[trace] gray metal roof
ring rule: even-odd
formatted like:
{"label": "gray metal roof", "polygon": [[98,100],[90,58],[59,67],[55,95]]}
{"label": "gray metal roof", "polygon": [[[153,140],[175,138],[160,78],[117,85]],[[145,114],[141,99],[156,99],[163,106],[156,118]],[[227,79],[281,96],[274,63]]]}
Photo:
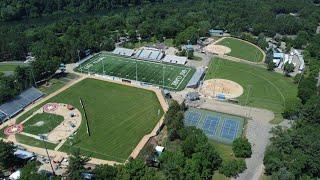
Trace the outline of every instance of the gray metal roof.
{"label": "gray metal roof", "polygon": [[187,87],[194,86],[198,85],[198,84],[203,76],[205,72],[205,68],[198,68],[190,80],[187,85]]}
{"label": "gray metal roof", "polygon": [[120,47],[116,47],[118,48],[115,48],[113,52],[111,53],[123,56],[127,56],[129,57],[133,55],[134,51],[133,49],[129,49]]}
{"label": "gray metal roof", "polygon": [[44,95],[42,92],[33,87],[30,88],[24,91],[14,99],[8,102],[1,105],[0,107],[0,111],[6,115],[7,116],[11,117],[15,115],[21,111],[28,105],[38,99]]}

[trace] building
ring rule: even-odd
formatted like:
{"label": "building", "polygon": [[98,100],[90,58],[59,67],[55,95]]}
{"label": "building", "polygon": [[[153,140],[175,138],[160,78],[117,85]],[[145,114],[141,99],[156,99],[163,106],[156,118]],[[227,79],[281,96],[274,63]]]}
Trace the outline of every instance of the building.
{"label": "building", "polygon": [[282,62],[283,62],[285,54],[284,56],[284,53],[280,53],[276,52],[277,53],[273,53],[273,61],[276,65],[277,68],[281,63]]}
{"label": "building", "polygon": [[210,29],[209,32],[210,36],[223,36],[224,34],[224,30],[216,29]]}
{"label": "building", "polygon": [[189,92],[188,94],[187,92],[186,99],[190,101],[195,101],[200,99],[200,96],[198,92]]}
{"label": "building", "polygon": [[174,55],[166,55],[163,59],[162,61],[167,63],[178,64],[183,65],[187,63],[187,57],[183,57]]}
{"label": "building", "polygon": [[30,152],[18,149],[14,152],[14,155],[18,158],[22,160],[27,161],[36,157],[35,154]]}
{"label": "building", "polygon": [[194,74],[190,80],[187,85],[188,88],[197,88],[200,84],[201,81],[205,74],[205,68],[197,68],[196,72]]}

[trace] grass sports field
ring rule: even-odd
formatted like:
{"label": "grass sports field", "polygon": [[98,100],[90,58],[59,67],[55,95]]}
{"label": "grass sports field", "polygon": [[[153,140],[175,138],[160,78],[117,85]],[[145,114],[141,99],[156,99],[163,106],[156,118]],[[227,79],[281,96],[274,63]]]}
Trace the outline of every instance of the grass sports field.
{"label": "grass sports field", "polygon": [[[79,147],[84,154],[103,159],[124,162],[129,156],[143,136],[151,132],[162,115],[163,111],[154,92],[93,79],[85,79],[40,105],[26,113],[30,114],[38,109],[43,105],[50,102],[57,102],[71,104],[83,112],[79,100],[80,96],[84,101],[90,127],[91,131],[91,137],[88,137],[85,123],[82,123],[74,138],[72,147]],[[71,140],[65,143],[59,150],[69,152]],[[157,113],[160,109],[160,114]],[[20,122],[22,119],[18,119]]]}
{"label": "grass sports field", "polygon": [[[297,94],[297,88],[295,84],[293,84],[292,79],[284,77],[283,75],[274,72],[270,72],[263,68],[258,67],[242,63],[234,62],[218,58],[215,58],[211,64],[207,73],[206,79],[219,78],[228,79],[236,82],[240,84],[244,89],[244,93],[238,99],[243,106],[247,103],[251,106],[263,108],[271,110],[276,114],[276,118],[273,122],[278,122],[282,120],[281,114],[283,110],[285,105],[286,99],[291,98],[295,98]],[[248,96],[248,102],[246,101]]]}
{"label": "grass sports field", "polygon": [[50,132],[56,127],[64,120],[63,116],[52,114],[46,113],[42,113],[40,114],[36,114],[25,123],[24,124],[24,132],[36,135],[42,134],[46,134]]}
{"label": "grass sports field", "polygon": [[84,63],[80,65],[77,69],[79,72],[103,74],[127,79],[136,80],[158,86],[163,86],[163,78],[164,80],[164,87],[173,90],[183,90],[196,70],[190,67],[176,65],[156,63],[157,62],[144,61],[127,58],[104,53],[95,56],[91,59]]}
{"label": "grass sports field", "polygon": [[256,47],[251,44],[241,40],[234,38],[225,38],[216,44],[221,45],[231,48],[231,52],[227,55],[234,57],[239,58],[250,61],[255,62],[261,62],[263,59],[263,53]]}

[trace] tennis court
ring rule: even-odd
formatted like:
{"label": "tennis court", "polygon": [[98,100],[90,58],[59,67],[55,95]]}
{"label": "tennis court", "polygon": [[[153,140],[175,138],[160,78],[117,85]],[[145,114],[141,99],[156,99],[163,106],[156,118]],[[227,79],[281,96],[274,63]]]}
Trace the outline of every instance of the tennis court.
{"label": "tennis court", "polygon": [[189,108],[187,112],[185,113],[185,117],[184,122],[186,126],[194,126],[200,129],[202,129],[209,139],[215,140],[223,143],[230,144],[232,143],[234,139],[241,136],[243,132],[244,122],[244,118],[227,114],[201,109],[193,108]]}
{"label": "tennis court", "polygon": [[193,75],[196,69],[190,67],[179,65],[175,65],[157,62],[140,60],[118,56],[107,53],[102,53],[96,55],[87,61],[79,65],[80,66],[76,69],[78,72],[94,74],[106,75],[132,80],[136,80],[145,83],[167,88],[171,90],[183,90]]}

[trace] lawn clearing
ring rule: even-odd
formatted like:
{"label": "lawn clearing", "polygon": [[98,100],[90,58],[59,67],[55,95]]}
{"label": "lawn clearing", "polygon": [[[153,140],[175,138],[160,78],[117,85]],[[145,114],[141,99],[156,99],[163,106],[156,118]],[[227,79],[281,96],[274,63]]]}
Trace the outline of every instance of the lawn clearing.
{"label": "lawn clearing", "polygon": [[263,59],[263,54],[260,49],[259,49],[253,45],[248,42],[243,41],[235,38],[224,38],[224,39],[218,42],[217,45],[222,45],[230,48],[231,50],[231,52],[226,55],[228,55],[234,57],[239,58],[250,61],[255,62],[261,62]]}
{"label": "lawn clearing", "polygon": [[16,67],[21,66],[26,66],[25,64],[15,63],[0,63],[0,72],[11,72],[15,71]]}
{"label": "lawn clearing", "polygon": [[195,71],[194,68],[178,65],[174,65],[170,64],[153,62],[149,61],[144,61],[112,55],[110,54],[104,53],[95,56],[86,62],[80,65],[77,69],[77,71],[85,73],[92,73],[103,74],[111,76],[119,77],[132,80],[137,80],[145,83],[152,84],[157,86],[164,87],[173,90],[183,90],[191,78]]}
{"label": "lawn clearing", "polygon": [[64,118],[64,117],[59,115],[47,113],[39,113],[41,114],[36,114],[26,122],[24,124],[24,132],[36,135],[43,134],[47,134],[50,132],[60,124],[63,122]]}
{"label": "lawn clearing", "polygon": [[[87,136],[86,124],[82,122],[73,140],[67,141],[60,150],[69,152],[69,146],[72,141],[72,147],[77,147],[86,154],[95,157],[108,160],[112,160],[120,162],[124,162],[129,156],[143,136],[151,132],[162,115],[163,111],[154,92],[146,90],[93,79],[85,79],[76,84],[54,97],[27,112],[29,115],[47,103],[61,103],[70,104],[81,111],[83,118],[84,116],[79,100],[80,96],[84,101],[91,132],[91,137]],[[19,121],[23,121],[23,119],[18,118]],[[160,109],[160,115],[157,114]],[[24,118],[28,117],[26,114]]]}
{"label": "lawn clearing", "polygon": [[226,79],[234,81],[238,83],[244,88],[244,92],[241,96],[237,98],[241,105],[247,105],[262,108],[268,109],[274,112],[276,116],[274,123],[282,121],[282,113],[285,106],[286,100],[290,98],[295,98],[297,94],[297,86],[293,83],[291,78],[284,77],[284,76],[278,73],[267,71],[266,69],[242,63],[234,62],[218,58],[215,58],[211,64],[207,72],[206,79],[219,78]]}

